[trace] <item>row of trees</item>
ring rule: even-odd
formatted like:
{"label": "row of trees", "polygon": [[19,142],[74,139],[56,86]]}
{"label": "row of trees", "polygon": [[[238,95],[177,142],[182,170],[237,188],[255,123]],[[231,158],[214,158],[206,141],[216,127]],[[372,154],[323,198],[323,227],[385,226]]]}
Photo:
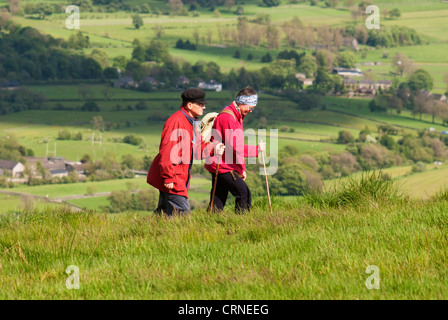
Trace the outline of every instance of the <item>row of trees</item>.
{"label": "row of trees", "polygon": [[[48,35],[44,35],[35,29],[30,27],[21,28],[11,23],[8,27],[10,33],[3,34],[0,40],[0,51],[2,54],[2,59],[0,65],[0,78],[5,78],[11,80],[32,80],[65,79],[97,79],[102,77],[103,73],[102,67],[93,56],[87,56],[75,54],[64,48],[69,46],[70,40],[67,42],[62,39],[56,39]],[[75,38],[74,45],[78,43]],[[98,58],[98,50],[95,54]],[[81,41],[83,37],[81,34]]]}
{"label": "row of trees", "polygon": [[354,38],[360,43],[375,47],[391,47],[409,45],[417,45],[422,43],[420,36],[411,28],[398,26],[384,27],[380,30],[367,30],[364,24],[353,25],[349,25],[345,27],[335,27],[327,25],[322,25],[315,27],[309,24],[305,26],[297,16],[280,25],[271,23],[269,15],[261,14],[251,20],[246,17],[239,17],[236,26],[223,27],[219,23],[217,27],[218,35],[218,39],[213,39],[210,30],[206,30],[201,33],[197,30],[190,41],[197,46],[200,44],[200,39],[203,39],[203,45],[207,39],[209,44],[213,42],[223,45],[229,45],[243,47],[259,47],[266,46],[270,49],[277,49],[281,46],[283,41],[287,45],[292,48],[320,48],[336,50],[344,46],[352,46],[352,42],[347,40]]}
{"label": "row of trees", "polygon": [[15,137],[11,136],[2,136],[0,139],[0,160],[5,160],[21,162],[24,161],[22,157],[29,156],[34,156],[34,151],[31,149],[24,146],[19,143]]}
{"label": "row of trees", "polygon": [[5,114],[14,112],[18,112],[28,110],[36,110],[42,108],[46,99],[42,94],[32,92],[24,88],[20,88],[15,90],[0,90],[0,114]]}

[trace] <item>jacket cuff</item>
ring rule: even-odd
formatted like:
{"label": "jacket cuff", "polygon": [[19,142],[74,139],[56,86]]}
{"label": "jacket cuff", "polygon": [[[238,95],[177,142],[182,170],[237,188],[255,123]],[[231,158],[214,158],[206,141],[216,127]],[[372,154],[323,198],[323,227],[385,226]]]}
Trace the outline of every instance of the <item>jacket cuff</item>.
{"label": "jacket cuff", "polygon": [[164,184],[167,184],[175,182],[174,181],[174,179],[172,178],[168,178],[170,179],[164,179]]}

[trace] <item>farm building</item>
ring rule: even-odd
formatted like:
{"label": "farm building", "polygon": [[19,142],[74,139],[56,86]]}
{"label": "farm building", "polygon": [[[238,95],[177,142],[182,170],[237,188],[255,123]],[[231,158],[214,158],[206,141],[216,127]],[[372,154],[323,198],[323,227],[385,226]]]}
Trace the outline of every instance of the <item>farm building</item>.
{"label": "farm building", "polygon": [[385,90],[389,89],[392,85],[392,81],[388,80],[378,80],[375,85],[377,89],[380,88],[384,90]]}
{"label": "farm building", "polygon": [[11,174],[12,178],[17,178],[21,176],[23,173],[25,169],[25,167],[22,163],[13,161],[5,160],[0,160],[0,175],[7,175]]}
{"label": "farm building", "polygon": [[65,165],[65,158],[61,157],[24,157],[30,166],[31,171],[34,176],[42,178],[41,172],[39,172],[37,163],[40,162],[42,166],[51,176],[60,177],[64,176],[68,176],[68,172]]}
{"label": "farm building", "polygon": [[138,83],[135,82],[132,77],[122,77],[115,80],[114,85],[115,88],[129,88],[133,87],[138,88]]}
{"label": "farm building", "polygon": [[344,77],[362,76],[362,72],[359,68],[351,69],[338,67],[334,67],[336,68],[333,68],[333,74],[336,74],[341,76]]}

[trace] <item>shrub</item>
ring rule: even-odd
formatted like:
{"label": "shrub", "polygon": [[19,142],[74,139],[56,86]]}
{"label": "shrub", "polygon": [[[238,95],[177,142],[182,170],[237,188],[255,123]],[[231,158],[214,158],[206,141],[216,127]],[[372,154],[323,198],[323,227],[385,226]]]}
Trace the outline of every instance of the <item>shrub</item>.
{"label": "shrub", "polygon": [[140,145],[142,143],[142,139],[133,135],[128,135],[123,138],[123,143],[127,143],[133,145]]}
{"label": "shrub", "polygon": [[340,154],[332,155],[331,158],[331,166],[335,173],[336,172],[340,172],[342,176],[346,176],[357,171],[361,169],[361,168],[355,156],[349,152],[345,151]]}
{"label": "shrub", "polygon": [[337,143],[342,144],[347,144],[355,141],[354,137],[353,136],[350,132],[346,130],[343,130],[339,132],[338,136]]}
{"label": "shrub", "polygon": [[417,162],[417,163],[412,166],[412,171],[410,172],[415,173],[420,173],[426,171],[426,164],[420,161]]}

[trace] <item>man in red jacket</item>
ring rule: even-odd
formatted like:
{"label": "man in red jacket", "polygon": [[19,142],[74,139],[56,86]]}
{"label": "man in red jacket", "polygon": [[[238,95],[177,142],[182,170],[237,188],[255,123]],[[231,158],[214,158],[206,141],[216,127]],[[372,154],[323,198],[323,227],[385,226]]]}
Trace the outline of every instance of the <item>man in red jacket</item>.
{"label": "man in red jacket", "polygon": [[159,202],[155,213],[161,214],[164,211],[168,216],[175,213],[184,214],[190,212],[190,207],[188,199],[188,191],[190,180],[190,175],[193,159],[201,159],[203,155],[209,156],[215,154],[222,154],[224,150],[224,144],[215,142],[213,143],[205,143],[202,138],[195,125],[198,116],[202,115],[206,105],[205,92],[197,88],[190,88],[181,93],[182,103],[181,108],[166,120],[162,133],[161,141],[158,154],[152,163],[147,176],[147,183],[151,185],[159,190]]}
{"label": "man in red jacket", "polygon": [[[244,145],[244,138],[243,123],[244,117],[254,109],[258,101],[258,97],[256,91],[248,85],[238,93],[236,99],[219,114],[214,122],[212,132],[213,132],[211,141],[221,141],[225,143],[226,149],[222,156],[217,155],[206,161],[205,167],[212,175],[212,187],[216,177],[216,173],[218,158],[220,156],[219,168],[213,205],[214,209],[223,210],[228,196],[228,192],[235,196],[235,211],[238,213],[243,213],[251,208],[251,193],[245,182],[246,177],[245,164],[244,158],[251,157],[258,157],[258,152],[265,151],[265,143],[261,143],[257,146],[253,145]],[[212,200],[213,191],[211,192],[210,203]]]}

